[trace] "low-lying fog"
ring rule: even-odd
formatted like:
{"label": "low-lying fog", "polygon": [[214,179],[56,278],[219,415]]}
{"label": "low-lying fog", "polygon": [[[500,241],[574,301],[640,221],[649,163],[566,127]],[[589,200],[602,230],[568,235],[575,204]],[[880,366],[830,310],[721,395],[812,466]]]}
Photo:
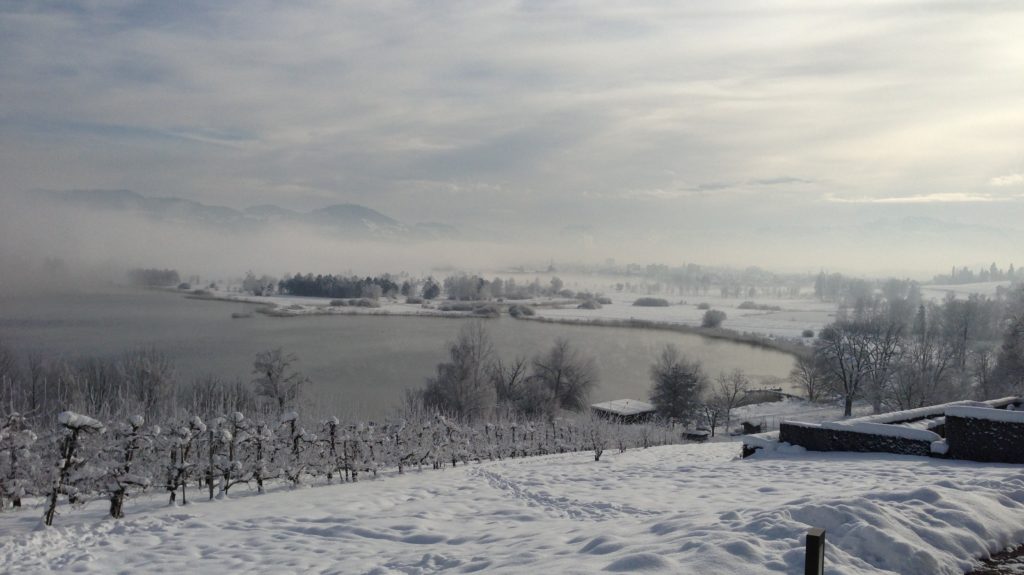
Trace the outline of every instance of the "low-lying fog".
{"label": "low-lying fog", "polygon": [[[298,222],[261,222],[241,228],[191,220],[187,216],[158,219],[132,210],[106,210],[38,199],[39,195],[12,194],[0,198],[0,289],[7,291],[61,289],[120,280],[125,270],[133,267],[174,268],[186,276],[220,279],[242,276],[247,270],[274,275],[303,272],[372,274],[405,272],[424,276],[435,270],[494,273],[517,266],[544,270],[549,263],[661,263],[672,266],[693,263],[716,266],[757,266],[774,271],[815,273],[819,270],[928,279],[954,265],[987,266],[991,261],[1012,262],[1022,234],[1014,229],[945,223],[924,217],[910,218],[901,210],[889,210],[893,217],[864,222],[881,212],[857,214],[845,223],[837,212],[829,220],[806,218],[796,221],[779,218],[773,224],[715,221],[711,227],[691,217],[676,227],[654,216],[649,223],[628,216],[646,216],[639,207],[624,214],[623,221],[583,227],[569,225],[575,220],[567,217],[560,228],[541,217],[512,221],[456,223],[454,237],[429,239],[401,234],[377,234],[364,230],[346,233]],[[54,272],[74,275],[75,282],[55,281]]]}

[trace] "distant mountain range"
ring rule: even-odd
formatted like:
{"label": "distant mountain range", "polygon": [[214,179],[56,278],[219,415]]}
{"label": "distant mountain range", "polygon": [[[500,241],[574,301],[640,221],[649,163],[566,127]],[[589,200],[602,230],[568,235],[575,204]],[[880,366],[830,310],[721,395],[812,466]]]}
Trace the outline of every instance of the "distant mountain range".
{"label": "distant mountain range", "polygon": [[406,224],[365,206],[354,204],[337,204],[307,212],[300,212],[273,205],[257,205],[240,211],[222,206],[213,206],[186,199],[147,197],[129,190],[72,190],[39,192],[34,195],[57,204],[107,212],[119,212],[144,216],[155,220],[216,228],[231,231],[257,230],[261,224],[299,224],[313,226],[347,237],[382,239],[429,239],[456,238],[462,235],[456,227],[445,224],[428,222],[424,223]]}

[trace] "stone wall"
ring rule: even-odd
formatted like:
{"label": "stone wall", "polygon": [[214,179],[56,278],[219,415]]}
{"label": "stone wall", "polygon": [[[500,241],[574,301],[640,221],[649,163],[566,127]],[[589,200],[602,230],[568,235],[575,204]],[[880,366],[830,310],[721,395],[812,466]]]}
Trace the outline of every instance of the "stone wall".
{"label": "stone wall", "polygon": [[885,452],[900,454],[926,456],[931,455],[931,442],[922,440],[899,437],[892,437],[852,431],[830,429],[814,426],[804,426],[783,421],[780,427],[779,441],[801,446],[810,451]]}
{"label": "stone wall", "polygon": [[1024,423],[952,416],[947,415],[945,426],[946,441],[949,446],[947,457],[955,459],[963,459],[986,462],[1024,463]]}

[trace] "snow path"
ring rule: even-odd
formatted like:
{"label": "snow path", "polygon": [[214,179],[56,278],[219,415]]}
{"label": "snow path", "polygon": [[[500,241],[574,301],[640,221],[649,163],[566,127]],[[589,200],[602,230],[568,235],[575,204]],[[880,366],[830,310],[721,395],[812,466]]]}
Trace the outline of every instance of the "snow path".
{"label": "snow path", "polygon": [[124,521],[104,520],[104,501],[61,513],[50,530],[37,530],[38,508],[0,515],[0,571],[22,573],[56,572],[107,573],[306,572],[375,574],[656,572],[673,573],[794,573],[802,570],[804,531],[811,525],[828,530],[828,573],[960,574],[974,566],[970,559],[1024,540],[1024,467],[869,454],[773,454],[738,460],[739,443],[718,443],[605,453],[599,463],[589,453],[558,455],[396,475],[360,483],[278,491],[255,497],[242,492],[227,501],[205,502],[196,490],[189,493],[195,504],[168,508],[162,495],[129,501]]}

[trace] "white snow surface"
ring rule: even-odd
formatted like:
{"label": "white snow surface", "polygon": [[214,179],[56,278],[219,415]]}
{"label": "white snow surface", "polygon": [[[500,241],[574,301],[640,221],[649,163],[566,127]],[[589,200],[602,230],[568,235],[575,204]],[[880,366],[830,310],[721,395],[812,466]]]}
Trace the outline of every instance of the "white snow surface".
{"label": "white snow surface", "polygon": [[395,574],[460,573],[576,573],[615,572],[723,574],[802,573],[805,534],[810,526],[827,529],[827,572],[834,574],[958,575],[975,566],[975,559],[1024,540],[1024,467],[884,454],[804,453],[792,448],[738,459],[739,443],[663,447],[606,454],[599,463],[588,453],[548,456],[397,475],[357,483],[292,490],[281,488],[264,495],[233,494],[230,500],[207,502],[194,490],[188,507],[166,507],[163,494],[129,500],[124,520],[104,519],[105,501],[74,510],[63,507],[54,528],[38,529],[39,507],[0,515],[0,572],[161,573],[284,573],[305,572]]}
{"label": "white snow surface", "polygon": [[[700,326],[705,311],[697,307],[699,303],[708,303],[711,307],[726,312],[727,318],[721,327],[741,332],[745,332],[767,336],[800,339],[803,330],[810,329],[816,332],[835,319],[835,304],[808,299],[767,299],[757,302],[780,307],[778,311],[771,311],[737,308],[744,299],[688,296],[686,300],[668,296],[671,305],[667,307],[640,307],[632,304],[641,295],[614,293],[608,295],[613,302],[594,310],[578,309],[579,300],[545,297],[504,302],[534,307],[537,317],[573,321],[618,321],[634,319],[669,324]],[[228,300],[273,305],[276,313],[291,315],[331,314],[346,315],[425,315],[432,316],[469,315],[468,312],[447,312],[440,309],[445,304],[453,303],[442,299],[429,301],[424,304],[406,304],[404,298],[397,300],[382,298],[378,300],[379,308],[330,306],[331,298],[310,297],[286,295],[256,296],[246,293],[211,290],[211,297]]]}
{"label": "white snow surface", "polygon": [[87,416],[70,411],[63,411],[58,416],[58,422],[62,425],[70,429],[84,429],[90,431],[95,431],[102,430],[104,426],[97,420]]}
{"label": "white snow surface", "polygon": [[933,442],[943,439],[938,434],[929,430],[888,424],[850,421],[838,421],[821,423],[822,428],[841,431],[849,431],[881,436]]}
{"label": "white snow surface", "polygon": [[637,400],[629,399],[619,399],[610,401],[592,404],[591,408],[623,416],[633,415],[655,411],[654,406],[649,403]]}
{"label": "white snow surface", "polygon": [[945,410],[946,415],[955,417],[980,419],[1003,422],[1016,423],[1024,423],[1024,411],[1020,411],[979,407],[957,406],[959,407],[950,407]]}

